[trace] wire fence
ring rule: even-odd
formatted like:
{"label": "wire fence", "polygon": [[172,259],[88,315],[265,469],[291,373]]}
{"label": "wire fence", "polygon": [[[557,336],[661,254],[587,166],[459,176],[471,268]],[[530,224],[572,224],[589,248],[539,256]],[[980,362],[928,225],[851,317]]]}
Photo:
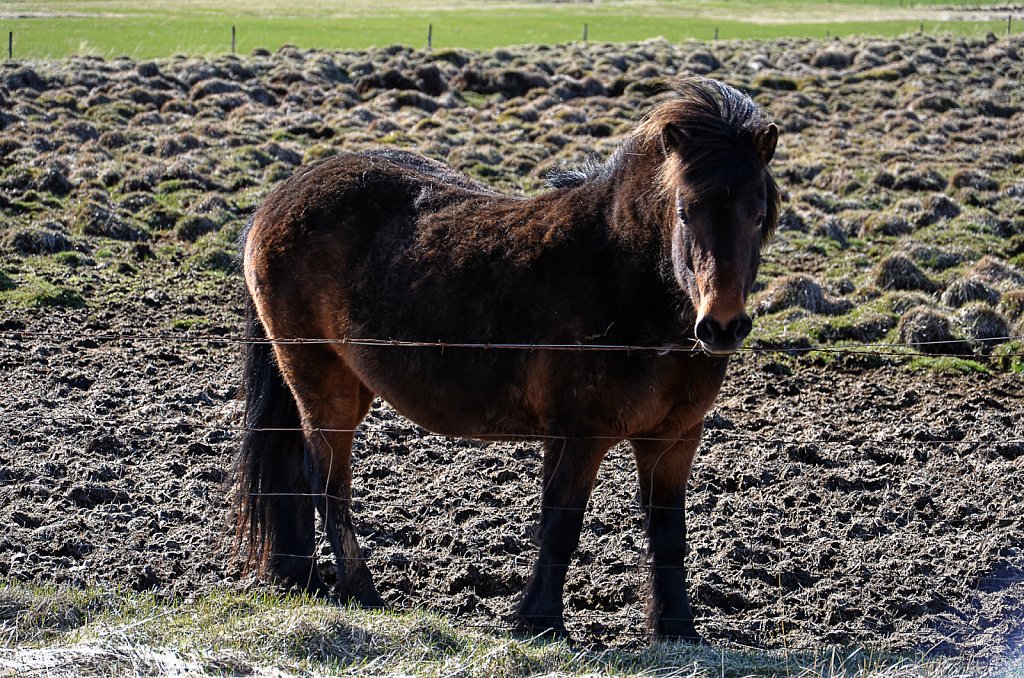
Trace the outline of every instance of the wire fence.
{"label": "wire fence", "polygon": [[[23,330],[0,331],[0,338],[18,340],[26,338],[35,339],[111,342],[117,341],[140,342],[165,342],[170,344],[309,345],[330,345],[368,347],[503,350],[534,352],[549,351],[565,352],[630,353],[653,353],[663,355],[673,353],[708,355],[696,340],[683,344],[608,344],[573,342],[566,343],[479,341],[474,342],[409,340],[385,338],[336,337],[332,338],[290,337],[265,338],[234,335],[104,332],[54,332]],[[907,352],[931,349],[963,348],[965,341],[937,341],[877,343],[862,343],[845,346],[808,345],[748,347],[740,347],[737,352],[751,354],[803,354],[815,352],[854,355],[920,357],[920,353]],[[1007,351],[994,354],[948,351],[939,351],[942,356],[975,359],[998,359],[1024,356],[1024,351]],[[1002,343],[1024,341],[1024,336],[1005,335],[985,338],[977,341],[980,346],[991,347]]]}

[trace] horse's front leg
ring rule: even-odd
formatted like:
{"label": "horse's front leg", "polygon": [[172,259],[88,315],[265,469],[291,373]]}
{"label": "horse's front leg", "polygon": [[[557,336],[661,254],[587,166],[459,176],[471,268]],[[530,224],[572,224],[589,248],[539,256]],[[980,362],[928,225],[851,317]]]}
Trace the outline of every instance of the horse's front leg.
{"label": "horse's front leg", "polygon": [[693,620],[693,614],[686,588],[685,552],[686,548],[685,497],[687,483],[703,426],[701,424],[679,435],[680,440],[672,441],[640,440],[632,442],[638,473],[641,506],[645,515],[651,571],[651,598],[648,610],[649,626],[655,637],[661,639],[683,639],[695,642],[701,641]]}
{"label": "horse's front leg", "polygon": [[543,484],[538,556],[516,612],[517,621],[525,629],[538,632],[549,631],[556,635],[566,635],[563,614],[563,590],[570,559],[578,544],[585,510],[599,466],[608,448],[607,444],[591,440],[557,440],[546,444],[543,462]]}

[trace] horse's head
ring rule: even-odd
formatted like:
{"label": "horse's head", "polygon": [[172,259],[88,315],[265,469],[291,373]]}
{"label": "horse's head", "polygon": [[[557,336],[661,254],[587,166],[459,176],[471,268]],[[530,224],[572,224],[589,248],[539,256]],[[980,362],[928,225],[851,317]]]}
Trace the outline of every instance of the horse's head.
{"label": "horse's head", "polygon": [[641,130],[664,154],[659,183],[669,213],[672,263],[675,278],[696,311],[694,334],[703,351],[723,356],[735,352],[753,327],[745,307],[757,273],[762,245],[769,240],[777,224],[779,212],[779,190],[767,166],[776,148],[778,129],[749,97],[725,84],[709,79],[685,80],[677,89],[678,96],[654,108]]}

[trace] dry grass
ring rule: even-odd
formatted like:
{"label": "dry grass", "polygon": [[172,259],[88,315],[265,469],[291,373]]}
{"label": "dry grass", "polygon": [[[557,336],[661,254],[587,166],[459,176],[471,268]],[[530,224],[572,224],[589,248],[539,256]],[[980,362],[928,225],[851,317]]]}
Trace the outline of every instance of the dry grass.
{"label": "dry grass", "polygon": [[257,593],[244,594],[221,592],[188,601],[160,602],[151,594],[39,589],[10,584],[0,587],[0,626],[5,648],[0,650],[0,677],[36,673],[51,676],[146,675],[421,675],[500,676],[543,675],[717,676],[784,675],[792,677],[825,676],[927,676],[1000,675],[1019,670],[1020,664],[985,665],[965,659],[879,655],[852,648],[827,648],[817,652],[758,651],[751,649],[660,643],[636,649],[597,649],[511,636],[482,629],[464,629],[449,619],[425,612],[382,613],[342,608],[301,598]]}

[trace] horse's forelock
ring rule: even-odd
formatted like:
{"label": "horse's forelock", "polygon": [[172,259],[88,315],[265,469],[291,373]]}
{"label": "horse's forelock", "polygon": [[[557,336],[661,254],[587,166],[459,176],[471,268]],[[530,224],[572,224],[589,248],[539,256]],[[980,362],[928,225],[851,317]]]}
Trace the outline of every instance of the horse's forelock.
{"label": "horse's forelock", "polygon": [[770,118],[747,96],[726,84],[708,78],[690,78],[677,83],[673,88],[674,96],[656,106],[646,117],[637,130],[636,137],[654,147],[664,147],[666,140],[680,139],[680,153],[666,153],[659,182],[663,191],[669,196],[680,189],[696,198],[727,189],[735,181],[764,172],[765,168],[755,149],[756,136],[771,124]]}

